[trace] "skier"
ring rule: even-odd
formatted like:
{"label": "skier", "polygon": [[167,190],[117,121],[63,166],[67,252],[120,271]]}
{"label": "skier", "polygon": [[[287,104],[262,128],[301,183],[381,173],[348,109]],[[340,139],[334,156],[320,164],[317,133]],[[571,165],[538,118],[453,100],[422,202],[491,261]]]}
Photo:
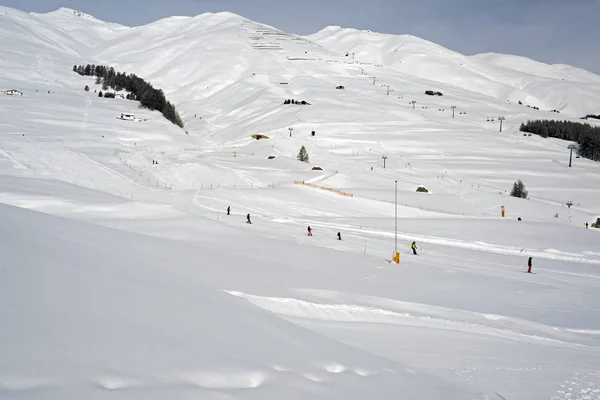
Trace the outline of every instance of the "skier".
{"label": "skier", "polygon": [[250,224],[251,224],[251,221],[250,214],[247,214],[247,223]]}
{"label": "skier", "polygon": [[337,234],[337,239],[339,240],[343,240],[341,238],[341,234],[339,231]]}
{"label": "skier", "polygon": [[532,257],[529,257],[528,262],[528,268],[527,273],[532,273],[531,268],[532,270]]}
{"label": "skier", "polygon": [[308,226],[308,236],[313,236],[312,234],[312,230],[310,226]]}
{"label": "skier", "polygon": [[588,225],[589,226],[587,222],[585,224],[585,228],[588,229]]}
{"label": "skier", "polygon": [[412,249],[414,255],[417,255],[417,250],[416,252],[417,247],[415,241],[413,241],[411,245],[411,249]]}
{"label": "skier", "polygon": [[227,215],[230,215],[230,211],[231,209],[229,205],[227,208]]}

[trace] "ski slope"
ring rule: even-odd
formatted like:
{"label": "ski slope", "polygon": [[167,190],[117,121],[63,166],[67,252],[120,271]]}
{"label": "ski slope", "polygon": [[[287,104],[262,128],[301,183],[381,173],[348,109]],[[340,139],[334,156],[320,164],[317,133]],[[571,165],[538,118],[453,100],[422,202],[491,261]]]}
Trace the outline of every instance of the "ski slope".
{"label": "ski slope", "polygon": [[[302,38],[230,13],[167,18],[142,27],[124,27],[65,8],[46,14],[29,14],[0,6],[0,89],[19,89],[24,96],[0,96],[0,254],[0,398],[39,399],[85,398],[330,399],[600,399],[600,231],[582,227],[600,217],[600,164],[574,157],[569,169],[569,142],[524,135],[517,128],[526,119],[556,118],[574,120],[600,109],[600,76],[565,65],[548,65],[511,55],[485,54],[468,57],[412,36],[396,36],[332,27]],[[73,64],[105,64],[153,82],[178,109],[186,124],[183,130],[129,100],[98,98],[94,79],[73,73]],[[529,200],[513,198],[507,194],[517,178],[529,189]],[[304,145],[311,159],[305,164],[295,158]],[[283,105],[285,99],[306,100],[310,105]],[[116,119],[123,112],[136,114],[135,122]],[[401,264],[389,263],[397,242]],[[523,273],[531,255],[534,274]],[[424,95],[425,90],[442,91],[442,97]],[[411,254],[410,242],[417,241],[418,257]],[[255,141],[255,132],[270,138]],[[500,133],[498,116],[506,117]],[[430,193],[416,193],[424,185]]]}

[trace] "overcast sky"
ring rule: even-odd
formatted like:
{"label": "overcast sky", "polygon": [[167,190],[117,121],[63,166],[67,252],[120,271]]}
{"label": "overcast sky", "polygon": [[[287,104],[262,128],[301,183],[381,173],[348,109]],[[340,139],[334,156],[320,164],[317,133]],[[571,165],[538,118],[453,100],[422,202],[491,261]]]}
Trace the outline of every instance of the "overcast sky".
{"label": "overcast sky", "polygon": [[0,0],[0,4],[26,11],[45,12],[64,7],[73,8],[92,15],[99,19],[126,25],[142,25],[161,18],[176,15],[196,15],[205,12],[230,11],[259,22],[265,23],[291,33],[311,34],[331,24],[379,32],[400,34],[411,33],[467,55],[485,52],[496,52],[522,55],[542,62],[571,64],[600,74],[600,0],[351,0]]}

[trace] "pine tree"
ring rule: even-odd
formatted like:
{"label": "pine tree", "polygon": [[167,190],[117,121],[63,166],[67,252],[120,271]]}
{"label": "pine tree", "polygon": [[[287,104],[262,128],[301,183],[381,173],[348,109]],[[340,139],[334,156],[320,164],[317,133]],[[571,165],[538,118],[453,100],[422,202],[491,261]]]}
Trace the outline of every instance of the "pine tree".
{"label": "pine tree", "polygon": [[73,68],[73,72],[77,72],[77,65],[74,65]]}
{"label": "pine tree", "polygon": [[90,89],[88,85],[86,85],[84,89],[87,93]]}
{"label": "pine tree", "polygon": [[99,91],[98,93],[98,97],[103,97],[103,95],[102,91]]}
{"label": "pine tree", "polygon": [[98,75],[96,78],[95,84],[101,84],[102,80],[102,78]]}
{"label": "pine tree", "polygon": [[302,146],[297,156],[297,159],[303,162],[308,163],[309,161],[309,156],[307,151],[305,147],[303,146]]}
{"label": "pine tree", "polygon": [[510,195],[514,197],[523,198],[527,198],[528,196],[528,192],[525,187],[524,183],[520,180],[516,181],[518,182],[514,182]]}

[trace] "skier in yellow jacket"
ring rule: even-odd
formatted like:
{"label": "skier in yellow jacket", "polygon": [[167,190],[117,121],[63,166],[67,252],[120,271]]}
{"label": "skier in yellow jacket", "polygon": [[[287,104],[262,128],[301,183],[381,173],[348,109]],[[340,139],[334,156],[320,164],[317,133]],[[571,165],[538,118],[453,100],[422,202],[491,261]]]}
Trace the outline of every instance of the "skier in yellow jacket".
{"label": "skier in yellow jacket", "polygon": [[415,241],[413,241],[411,245],[411,249],[412,249],[414,255],[418,255],[417,254],[416,250],[417,248]]}

